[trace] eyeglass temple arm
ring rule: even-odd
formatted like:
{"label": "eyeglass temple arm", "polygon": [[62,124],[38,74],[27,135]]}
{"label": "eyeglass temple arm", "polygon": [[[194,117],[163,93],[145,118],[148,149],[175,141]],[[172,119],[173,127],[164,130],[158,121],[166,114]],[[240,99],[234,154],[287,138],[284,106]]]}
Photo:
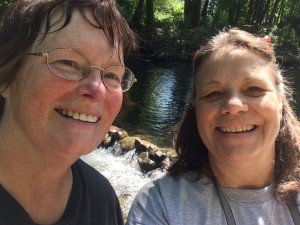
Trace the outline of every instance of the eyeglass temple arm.
{"label": "eyeglass temple arm", "polygon": [[44,56],[43,57],[47,56],[47,53],[26,53],[26,55],[40,56]]}
{"label": "eyeglass temple arm", "polygon": [[137,82],[137,79],[135,78],[131,78],[133,79],[126,79],[121,81],[131,81],[133,83]]}

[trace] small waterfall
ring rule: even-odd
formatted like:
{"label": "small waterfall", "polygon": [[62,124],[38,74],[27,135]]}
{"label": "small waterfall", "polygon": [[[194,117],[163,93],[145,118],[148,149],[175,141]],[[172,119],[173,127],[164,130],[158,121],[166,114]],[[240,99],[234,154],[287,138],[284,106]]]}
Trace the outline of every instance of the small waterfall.
{"label": "small waterfall", "polygon": [[106,177],[110,182],[114,188],[119,198],[125,219],[126,219],[131,205],[134,198],[137,193],[142,186],[148,182],[152,180],[160,177],[166,174],[161,169],[157,169],[152,171],[145,174],[141,172],[137,163],[137,157],[135,154],[135,149],[132,150],[123,155],[120,154],[121,150],[118,144],[113,147],[109,147],[108,149],[100,148],[87,155],[81,157],[81,159],[88,163]]}

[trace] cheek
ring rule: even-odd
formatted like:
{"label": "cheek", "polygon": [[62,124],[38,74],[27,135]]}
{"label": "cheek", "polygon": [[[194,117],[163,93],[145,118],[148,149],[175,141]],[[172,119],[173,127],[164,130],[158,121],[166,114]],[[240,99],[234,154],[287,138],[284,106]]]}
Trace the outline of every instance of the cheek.
{"label": "cheek", "polygon": [[203,141],[204,138],[205,140],[204,136],[210,132],[209,129],[209,124],[213,123],[212,122],[212,113],[211,113],[204,108],[206,107],[199,107],[199,105],[196,109],[196,112],[197,126],[199,134]]}
{"label": "cheek", "polygon": [[217,115],[218,110],[216,106],[211,104],[200,103],[198,104],[197,102],[196,107],[196,114],[197,122],[200,123],[207,125],[208,124],[214,122],[215,118]]}
{"label": "cheek", "polygon": [[282,106],[281,101],[277,100],[279,99],[274,96],[270,96],[272,97],[267,98],[260,104],[253,106],[253,108],[257,114],[264,122],[265,132],[272,136],[277,134],[279,132],[280,126],[280,122],[282,118]]}
{"label": "cheek", "polygon": [[111,119],[114,119],[119,112],[121,108],[123,99],[123,95],[121,91],[120,93],[115,92],[117,93],[113,93],[107,98],[106,99],[106,104],[108,108],[108,115],[114,118]]}

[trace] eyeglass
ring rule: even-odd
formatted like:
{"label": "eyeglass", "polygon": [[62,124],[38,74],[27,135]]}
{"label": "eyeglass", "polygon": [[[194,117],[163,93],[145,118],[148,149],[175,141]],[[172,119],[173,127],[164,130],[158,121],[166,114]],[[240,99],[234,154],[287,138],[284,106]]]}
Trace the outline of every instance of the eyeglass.
{"label": "eyeglass", "polygon": [[131,87],[137,80],[131,70],[123,66],[117,65],[109,66],[105,68],[100,67],[95,65],[91,65],[85,57],[71,49],[59,48],[48,51],[45,53],[27,53],[26,55],[38,56],[46,58],[47,67],[52,74],[60,78],[67,80],[75,81],[79,81],[87,77],[92,67],[100,70],[101,78],[106,88],[113,92],[120,91],[124,92],[129,90]]}

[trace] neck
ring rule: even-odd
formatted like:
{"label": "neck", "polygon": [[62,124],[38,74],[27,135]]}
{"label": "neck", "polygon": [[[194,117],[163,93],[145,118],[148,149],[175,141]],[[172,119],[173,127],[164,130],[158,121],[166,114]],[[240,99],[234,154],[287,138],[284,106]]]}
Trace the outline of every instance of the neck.
{"label": "neck", "polygon": [[20,121],[16,120],[14,116],[8,116],[13,113],[10,109],[10,104],[5,109],[0,122],[0,184],[20,205],[27,213],[36,224],[53,224],[61,218],[65,210],[71,193],[73,181],[73,175],[71,169],[71,165],[80,157],[79,153],[82,151],[73,151],[73,145],[72,149],[64,149],[68,144],[57,145],[55,141],[48,133],[41,136],[33,132],[29,135],[22,125]]}
{"label": "neck", "polygon": [[266,162],[262,163],[256,162],[254,167],[253,164],[249,163],[237,166],[238,165],[229,165],[223,162],[221,163],[211,163],[211,167],[217,181],[220,186],[224,187],[244,189],[257,189],[265,187],[272,183],[274,174],[274,161],[272,157],[271,159]]}
{"label": "neck", "polygon": [[61,218],[66,207],[72,188],[73,178],[71,169],[66,167],[62,167],[57,168],[49,164],[42,165],[28,160],[21,159],[15,156],[14,158],[6,161],[0,154],[0,184],[23,208],[30,216],[35,223],[40,224],[53,224]]}
{"label": "neck", "polygon": [[5,136],[2,134],[0,137],[0,184],[24,209],[37,224],[52,224],[58,220],[62,215],[66,207],[71,190],[73,181],[72,172],[70,167],[76,160],[76,158],[71,158],[67,155],[51,152],[51,149],[39,149],[27,142],[18,142],[13,138]]}

